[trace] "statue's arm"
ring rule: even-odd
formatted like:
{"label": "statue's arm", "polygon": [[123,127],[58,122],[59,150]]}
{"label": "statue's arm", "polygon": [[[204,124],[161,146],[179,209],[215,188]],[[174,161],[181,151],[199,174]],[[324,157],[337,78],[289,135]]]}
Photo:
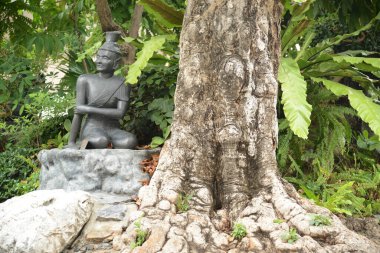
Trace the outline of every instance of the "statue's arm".
{"label": "statue's arm", "polygon": [[[76,108],[75,110],[74,115],[70,132],[70,136],[69,138],[68,145],[75,145],[76,139],[80,131],[81,124],[83,116],[83,114],[78,112]],[[81,106],[83,106],[86,102],[86,96],[85,98],[86,90],[86,81],[84,77],[80,76],[77,81],[76,88],[76,107]]]}
{"label": "statue's arm", "polygon": [[117,108],[99,108],[85,105],[77,106],[76,110],[81,113],[86,114],[96,114],[108,117],[109,118],[121,119],[125,115],[127,108],[127,101],[118,100]]}
{"label": "statue's arm", "polygon": [[115,94],[115,95],[118,100],[117,107],[115,108],[100,108],[86,105],[78,106],[77,106],[76,110],[82,113],[87,114],[96,114],[108,117],[109,118],[119,119],[123,118],[125,114],[128,107],[129,97],[129,96],[131,88],[132,87],[123,85],[118,88],[118,90]]}

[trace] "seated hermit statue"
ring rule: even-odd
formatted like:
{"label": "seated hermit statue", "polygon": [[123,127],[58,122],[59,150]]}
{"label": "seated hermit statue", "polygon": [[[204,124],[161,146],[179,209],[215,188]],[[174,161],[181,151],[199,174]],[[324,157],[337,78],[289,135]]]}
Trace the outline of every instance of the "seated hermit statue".
{"label": "seated hermit statue", "polygon": [[76,106],[73,118],[69,142],[67,148],[76,148],[76,140],[81,127],[82,120],[86,115],[84,125],[80,134],[81,148],[87,147],[88,148],[98,149],[110,147],[122,149],[129,149],[134,148],[137,144],[136,136],[131,133],[121,130],[119,120],[123,118],[126,112],[128,104],[130,90],[130,86],[126,86],[123,78],[114,76],[114,72],[121,58],[121,52],[116,42],[120,37],[120,32],[106,32],[106,42],[102,45],[97,54],[95,62],[98,74],[85,74],[80,76],[77,81],[76,88]]}

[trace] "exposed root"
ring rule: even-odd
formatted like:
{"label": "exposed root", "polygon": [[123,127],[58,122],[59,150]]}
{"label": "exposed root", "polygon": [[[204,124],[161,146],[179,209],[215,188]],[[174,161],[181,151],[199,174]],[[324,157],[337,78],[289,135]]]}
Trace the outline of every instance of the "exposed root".
{"label": "exposed root", "polygon": [[[142,200],[141,209],[145,215],[141,220],[142,228],[150,231],[150,236],[143,245],[132,250],[129,245],[134,239],[134,220],[132,220],[123,237],[130,238],[125,240],[125,246],[122,252],[212,252],[332,252],[366,252],[370,253],[380,252],[380,245],[346,228],[338,218],[326,209],[315,205],[298,195],[293,186],[283,181],[275,175],[271,175],[272,187],[268,190],[259,192],[240,214],[236,222],[243,224],[246,228],[247,235],[240,241],[231,237],[231,229],[232,225],[226,210],[218,210],[217,212],[205,213],[202,207],[196,208],[191,205],[199,204],[201,199],[204,203],[209,203],[209,190],[199,188],[194,192],[196,201],[190,203],[191,207],[189,211],[182,213],[177,213],[175,204],[176,198],[181,191],[182,179],[176,175],[166,172],[165,178],[159,171],[153,178],[149,186],[144,186],[140,192],[139,196]],[[318,214],[330,217],[332,225],[318,226],[311,225],[312,214]],[[296,229],[299,238],[293,243],[286,242],[283,238],[289,231],[290,227]],[[161,183],[162,178],[166,179]]]}

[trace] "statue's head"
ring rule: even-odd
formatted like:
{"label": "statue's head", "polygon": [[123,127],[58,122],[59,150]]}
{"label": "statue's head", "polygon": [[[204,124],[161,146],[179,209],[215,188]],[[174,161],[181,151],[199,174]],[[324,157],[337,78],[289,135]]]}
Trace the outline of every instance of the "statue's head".
{"label": "statue's head", "polygon": [[106,42],[102,45],[98,51],[96,59],[96,66],[98,71],[101,72],[112,72],[117,68],[121,58],[121,51],[117,43],[116,44],[117,41],[120,37],[121,33],[117,31],[113,31],[111,32],[106,32]]}

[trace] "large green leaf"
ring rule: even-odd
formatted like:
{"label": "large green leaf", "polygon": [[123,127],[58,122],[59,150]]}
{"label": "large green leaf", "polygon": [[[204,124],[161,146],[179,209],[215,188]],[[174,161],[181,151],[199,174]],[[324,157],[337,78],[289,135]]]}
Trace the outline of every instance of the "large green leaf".
{"label": "large green leaf", "polygon": [[312,107],[306,100],[306,92],[307,84],[303,77],[295,60],[290,58],[282,58],[279,70],[279,74],[278,78],[281,85],[282,95],[281,102],[284,106],[283,107],[285,116],[289,122],[290,127],[293,132],[298,136],[302,138],[306,139],[308,134],[308,128],[310,124],[310,118]]}
{"label": "large green leaf", "polygon": [[181,27],[183,22],[184,12],[178,10],[162,1],[163,0],[138,0],[138,4],[142,5],[147,12],[155,17],[156,21],[169,28],[177,27]]}
{"label": "large green leaf", "polygon": [[358,116],[365,122],[369,124],[369,126],[373,131],[376,135],[380,136],[380,106],[372,101],[372,99],[364,95],[362,91],[354,89],[339,83],[325,79],[319,78],[311,78],[316,82],[322,82],[325,86],[337,96],[342,96],[347,95],[350,103],[353,108],[358,112]]}
{"label": "large green leaf", "polygon": [[126,83],[131,84],[136,84],[138,80],[138,78],[141,74],[142,69],[144,69],[148,63],[148,62],[152,57],[155,51],[156,51],[160,50],[167,39],[173,39],[173,36],[167,35],[169,36],[162,35],[158,35],[160,36],[151,37],[151,39],[145,42],[143,47],[142,50],[137,53],[137,60],[129,67],[128,74],[126,78]]}

